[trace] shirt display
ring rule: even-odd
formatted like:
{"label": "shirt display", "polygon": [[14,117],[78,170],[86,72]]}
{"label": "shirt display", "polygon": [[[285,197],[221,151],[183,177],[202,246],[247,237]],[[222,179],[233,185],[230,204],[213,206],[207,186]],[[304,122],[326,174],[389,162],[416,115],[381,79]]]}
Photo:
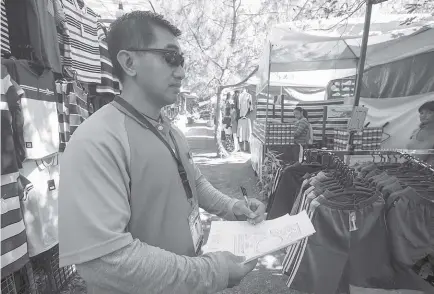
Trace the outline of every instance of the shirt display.
{"label": "shirt display", "polygon": [[97,25],[98,29],[98,34],[100,55],[101,65],[101,84],[94,84],[90,85],[89,90],[90,94],[111,94],[116,95],[120,94],[119,81],[113,72],[113,67],[110,56],[108,50],[106,39],[106,29],[99,21]]}
{"label": "shirt display", "polygon": [[93,83],[101,83],[101,62],[97,29],[97,15],[83,3],[80,3],[76,0],[63,0],[63,8],[66,18],[65,30],[61,32],[60,45],[64,55],[63,65],[72,69],[77,73],[77,79],[82,82]]}
{"label": "shirt display", "polygon": [[22,91],[13,84],[5,66],[2,65],[1,72],[2,77],[0,106],[1,110],[1,250],[1,275],[2,279],[8,275],[22,268],[29,260],[27,248],[27,240],[20,203],[20,191],[18,183],[18,167],[17,156],[15,152],[12,123],[12,117],[9,106],[17,101]]}
{"label": "shirt display", "polygon": [[1,56],[4,56],[4,54],[10,54],[9,35],[8,22],[6,12],[5,4],[5,0],[1,0]]}
{"label": "shirt display", "polygon": [[42,64],[46,67],[57,73],[61,73],[62,69],[56,29],[56,23],[54,15],[54,8],[52,0],[15,0],[6,2],[6,9],[9,25],[10,35],[11,51],[12,55],[19,59],[29,59],[34,60]]}
{"label": "shirt display", "polygon": [[24,219],[28,243],[28,250],[30,258],[50,249],[58,243],[58,197],[59,175],[59,154],[43,160],[29,160],[23,163],[23,167],[20,171],[20,177],[24,190],[24,195],[22,200]]}
{"label": "shirt display", "polygon": [[42,69],[38,72],[36,68],[32,68],[31,64],[27,61],[21,60],[15,62],[17,73],[17,82],[24,91],[24,94],[21,100],[22,111],[24,119],[24,126],[23,135],[27,159],[40,159],[58,152],[59,148],[59,129],[57,109],[57,99],[55,93],[55,86],[53,73],[50,70]]}

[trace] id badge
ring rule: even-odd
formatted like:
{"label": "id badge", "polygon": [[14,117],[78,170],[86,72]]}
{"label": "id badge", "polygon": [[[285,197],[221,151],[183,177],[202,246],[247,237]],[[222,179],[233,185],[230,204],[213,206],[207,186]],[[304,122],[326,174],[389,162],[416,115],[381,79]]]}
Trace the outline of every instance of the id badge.
{"label": "id badge", "polygon": [[55,181],[53,180],[48,180],[47,182],[48,190],[51,191],[55,190],[56,188]]}
{"label": "id badge", "polygon": [[189,225],[196,254],[199,254],[201,247],[203,243],[204,236],[203,229],[200,217],[199,207],[197,205],[193,205],[193,209],[188,218]]}

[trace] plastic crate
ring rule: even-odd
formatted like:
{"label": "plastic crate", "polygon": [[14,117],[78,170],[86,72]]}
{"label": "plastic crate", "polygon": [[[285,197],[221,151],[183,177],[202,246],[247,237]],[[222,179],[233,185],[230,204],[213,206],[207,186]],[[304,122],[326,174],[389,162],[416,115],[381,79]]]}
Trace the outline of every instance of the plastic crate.
{"label": "plastic crate", "polygon": [[59,293],[68,283],[74,275],[76,271],[74,266],[70,266],[61,268],[59,266],[59,251],[58,244],[51,249],[33,258],[32,259],[33,268],[43,272],[45,277],[44,279],[46,286],[43,293]]}
{"label": "plastic crate", "polygon": [[4,294],[15,294],[17,293],[13,274],[10,275],[1,280],[1,293]]}
{"label": "plastic crate", "polygon": [[39,287],[38,282],[36,277],[38,276],[33,269],[31,263],[27,263],[23,268],[16,272],[11,274],[5,278],[1,282],[1,293],[4,294],[45,294],[44,289]]}

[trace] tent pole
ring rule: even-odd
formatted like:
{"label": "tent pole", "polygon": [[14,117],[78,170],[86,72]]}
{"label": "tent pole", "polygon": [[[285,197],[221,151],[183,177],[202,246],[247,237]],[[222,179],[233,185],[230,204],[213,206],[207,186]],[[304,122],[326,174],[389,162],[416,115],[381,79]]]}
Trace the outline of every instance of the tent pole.
{"label": "tent pole", "polygon": [[358,66],[356,80],[355,95],[354,106],[359,106],[361,90],[363,81],[364,68],[365,64],[367,50],[367,46],[369,35],[370,26],[372,10],[372,4],[373,6],[372,0],[366,0],[366,10],[365,17],[363,34],[360,55]]}
{"label": "tent pole", "polygon": [[269,104],[270,86],[271,68],[271,54],[272,46],[270,41],[269,46],[269,51],[268,68],[268,72],[267,91],[267,96],[266,109],[265,128],[265,147],[267,144],[268,139],[267,141],[268,119],[268,108]]}
{"label": "tent pole", "polygon": [[[372,10],[372,6],[373,4],[372,0],[366,0],[366,9],[362,42],[360,56],[358,63],[358,66],[356,78],[356,84],[354,102],[353,108],[359,106],[361,91],[363,80],[364,68],[366,57],[370,26]],[[350,155],[355,151],[354,138],[356,132],[350,131],[348,144],[347,148]],[[349,160],[349,157],[346,159]]]}

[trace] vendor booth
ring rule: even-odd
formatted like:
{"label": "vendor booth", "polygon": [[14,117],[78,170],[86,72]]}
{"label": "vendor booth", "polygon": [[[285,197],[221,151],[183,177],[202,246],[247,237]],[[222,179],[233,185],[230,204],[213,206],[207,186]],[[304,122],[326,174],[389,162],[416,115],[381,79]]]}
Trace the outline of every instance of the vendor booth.
{"label": "vendor booth", "polygon": [[[261,178],[263,156],[267,151],[276,150],[283,152],[283,161],[273,175],[268,202],[268,220],[288,214],[294,215],[306,210],[317,233],[305,240],[287,248],[282,270],[289,288],[305,293],[418,293],[434,293],[434,233],[431,229],[434,215],[434,168],[427,159],[434,155],[434,139],[429,149],[413,150],[404,149],[413,133],[419,126],[419,108],[427,102],[434,101],[434,82],[431,65],[434,49],[434,34],[433,17],[419,16],[420,20],[408,24],[408,16],[377,16],[373,17],[368,43],[364,47],[361,38],[363,20],[349,19],[347,24],[326,35],[320,28],[326,28],[337,20],[320,20],[311,25],[311,30],[302,32],[293,30],[295,24],[285,24],[275,27],[270,34],[262,56],[257,86],[256,113],[253,129],[252,165]],[[304,146],[301,156],[287,161],[285,152],[297,146],[293,145],[291,115],[297,105],[309,112],[309,122],[313,125],[315,142],[326,150]],[[286,82],[301,85],[295,90],[288,86],[282,88],[283,99],[277,100],[271,95],[270,78],[275,77],[275,72],[286,72]],[[324,99],[317,101],[302,101],[300,93],[320,93],[320,89],[314,90],[313,83],[324,92]],[[360,129],[351,128],[359,104],[366,110]],[[358,66],[362,75],[356,75],[356,65],[366,58],[366,68]],[[316,76],[327,73],[327,79],[319,86]],[[298,155],[292,149],[287,154]]]}
{"label": "vendor booth", "polygon": [[[261,173],[259,162],[267,149],[279,149],[276,142],[283,141],[274,137],[277,122],[278,136],[291,137],[291,135],[279,130],[291,130],[291,127],[282,125],[290,124],[293,119],[293,108],[300,106],[307,110],[313,128],[315,145],[329,149],[343,149],[342,143],[350,135],[343,133],[350,117],[346,114],[351,107],[351,98],[354,94],[356,67],[360,55],[361,37],[363,30],[363,19],[350,17],[345,24],[327,32],[318,29],[330,27],[340,21],[335,19],[314,21],[308,24],[311,30],[303,32],[296,31],[297,23],[290,23],[278,25],[272,29],[265,45],[256,82],[255,117],[253,128],[252,145],[257,147],[252,149],[252,164],[257,174]],[[361,90],[361,97],[368,97],[372,99],[422,95],[434,91],[434,82],[431,74],[434,51],[434,39],[433,18],[429,15],[416,15],[411,23],[407,24],[409,15],[378,15],[373,15],[367,48],[366,63]],[[383,127],[387,121],[372,118],[373,111],[368,114],[369,129],[356,135],[356,149],[380,149],[383,141],[389,143],[385,148],[404,148],[396,144],[389,145],[396,140],[395,126],[389,123],[383,133]],[[284,99],[279,99],[276,104],[274,85],[269,85],[269,79],[282,83],[281,92]],[[416,118],[418,106],[414,104],[412,117]],[[362,98],[360,105],[370,102]],[[417,127],[417,119],[412,126]]]}

